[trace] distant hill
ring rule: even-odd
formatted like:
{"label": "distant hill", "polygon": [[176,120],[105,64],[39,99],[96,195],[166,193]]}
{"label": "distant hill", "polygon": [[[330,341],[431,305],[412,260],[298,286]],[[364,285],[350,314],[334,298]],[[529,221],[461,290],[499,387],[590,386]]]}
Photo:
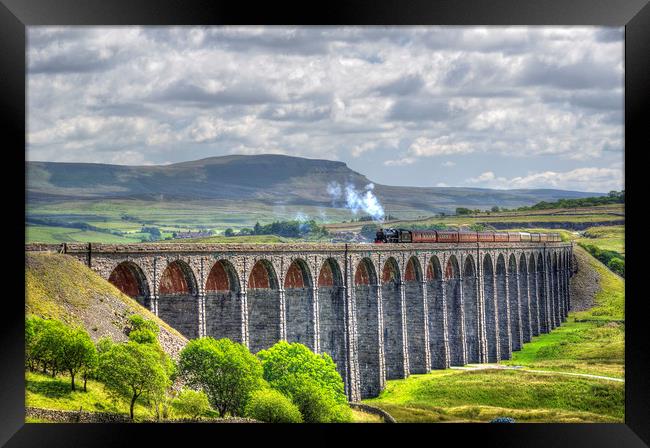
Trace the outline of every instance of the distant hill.
{"label": "distant hill", "polygon": [[82,325],[96,342],[101,336],[109,336],[115,341],[124,341],[128,339],[125,329],[128,323],[128,316],[134,313],[155,321],[160,326],[159,341],[164,350],[175,359],[187,340],[181,334],[93,271],[69,255],[44,253],[29,253],[25,253],[25,274],[26,288],[25,313],[45,318],[55,318],[70,324]]}
{"label": "distant hill", "polygon": [[[352,170],[343,162],[278,155],[233,155],[160,166],[129,166],[83,163],[27,162],[26,167],[28,201],[132,199],[161,201],[224,200],[263,202],[268,204],[333,207],[341,207],[328,193],[327,185],[333,181],[341,185],[352,184],[360,191],[372,181],[362,174]],[[457,207],[484,208],[495,206],[510,208],[566,198],[578,198],[599,195],[592,193],[548,189],[510,190],[498,190],[475,188],[456,188],[438,187],[434,188],[390,186],[375,183],[374,191],[384,207],[392,211],[413,210],[434,213],[451,211]]]}

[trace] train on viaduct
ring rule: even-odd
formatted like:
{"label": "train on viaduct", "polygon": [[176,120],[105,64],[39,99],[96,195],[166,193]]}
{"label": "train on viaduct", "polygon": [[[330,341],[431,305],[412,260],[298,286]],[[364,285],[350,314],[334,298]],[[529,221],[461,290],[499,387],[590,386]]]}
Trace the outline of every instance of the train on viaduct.
{"label": "train on viaduct", "polygon": [[565,320],[570,308],[569,280],[573,272],[572,244],[560,242],[479,242],[439,244],[204,244],[105,244],[27,245],[25,250],[57,250],[75,257],[189,338],[203,337],[228,338],[246,345],[254,353],[281,340],[301,343],[318,353],[329,353],[344,381],[346,393],[351,402],[378,395],[388,381],[447,367],[506,360],[534,336],[551,331]]}

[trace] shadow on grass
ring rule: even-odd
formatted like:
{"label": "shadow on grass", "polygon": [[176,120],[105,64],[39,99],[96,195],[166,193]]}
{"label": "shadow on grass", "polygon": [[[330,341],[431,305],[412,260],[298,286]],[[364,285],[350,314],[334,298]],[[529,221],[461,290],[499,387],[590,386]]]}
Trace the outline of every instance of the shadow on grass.
{"label": "shadow on grass", "polygon": [[50,398],[59,398],[70,397],[72,394],[70,379],[65,379],[49,378],[51,379],[36,381],[32,380],[27,382],[26,387],[27,391]]}

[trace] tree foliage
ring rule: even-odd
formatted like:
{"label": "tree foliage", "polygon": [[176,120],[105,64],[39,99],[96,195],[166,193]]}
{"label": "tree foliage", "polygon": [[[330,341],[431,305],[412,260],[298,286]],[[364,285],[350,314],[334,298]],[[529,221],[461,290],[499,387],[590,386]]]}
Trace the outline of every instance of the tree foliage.
{"label": "tree foliage", "polygon": [[210,337],[191,340],[180,353],[179,371],[189,387],[201,388],[207,395],[213,408],[217,410],[222,418],[228,413],[234,415],[242,415],[252,392],[260,388],[262,383],[262,368],[259,360],[243,345],[227,339],[216,340]]}
{"label": "tree foliage", "polygon": [[85,379],[95,368],[97,364],[97,351],[88,333],[82,328],[69,326],[60,321],[52,319],[44,319],[34,316],[28,316],[26,320],[25,347],[26,363],[29,368],[33,370],[40,364],[44,373],[49,369],[53,376],[62,371],[67,371],[71,378],[71,390],[76,390],[75,378],[78,373],[82,373]]}
{"label": "tree foliage", "polygon": [[186,415],[194,419],[207,413],[211,408],[207,395],[202,391],[197,391],[187,388],[183,388],[179,393],[177,397],[173,400],[172,405],[179,413]]}
{"label": "tree foliage", "polygon": [[530,207],[521,207],[516,210],[520,211],[533,210],[540,210],[558,208],[568,208],[589,207],[603,205],[621,203],[625,203],[625,190],[619,191],[611,191],[605,196],[590,197],[571,199],[562,199],[552,202],[541,201]]}
{"label": "tree foliage", "polygon": [[625,261],[623,255],[615,251],[605,250],[593,245],[583,243],[579,243],[579,245],[588,251],[593,256],[607,266],[610,270],[623,277],[625,276]]}
{"label": "tree foliage", "polygon": [[74,392],[75,389],[75,376],[81,372],[84,376],[84,390],[86,390],[86,377],[96,368],[98,361],[98,356],[96,348],[87,332],[81,328],[68,328],[64,333],[63,339],[59,341],[59,348],[58,352],[59,362],[59,368],[68,372],[71,378],[71,387]]}
{"label": "tree foliage", "polygon": [[297,238],[309,236],[314,237],[323,237],[328,235],[326,228],[317,224],[315,220],[304,221],[293,220],[289,221],[276,221],[270,224],[262,225],[258,222],[254,225],[253,229],[244,228],[239,231],[239,235],[276,235],[286,237],[292,237]]}
{"label": "tree foliage", "polygon": [[158,342],[157,337],[160,330],[158,326],[154,321],[146,319],[139,315],[134,314],[129,317],[129,339],[138,343],[142,343],[157,344]]}
{"label": "tree foliage", "polygon": [[106,351],[101,353],[99,360],[99,376],[108,390],[116,397],[130,400],[130,417],[134,418],[133,410],[137,399],[143,396],[160,396],[171,383],[167,366],[156,347],[146,344],[139,344],[132,341],[124,343],[114,344]]}
{"label": "tree foliage", "polygon": [[246,408],[246,415],[251,418],[268,423],[301,423],[303,420],[299,409],[290,399],[278,391],[266,388],[254,391]]}
{"label": "tree foliage", "polygon": [[305,422],[328,422],[345,420],[349,414],[343,381],[336,369],[336,365],[328,354],[316,354],[303,344],[280,341],[270,348],[259,352],[258,356],[262,361],[264,377],[271,387],[290,397],[299,408]]}

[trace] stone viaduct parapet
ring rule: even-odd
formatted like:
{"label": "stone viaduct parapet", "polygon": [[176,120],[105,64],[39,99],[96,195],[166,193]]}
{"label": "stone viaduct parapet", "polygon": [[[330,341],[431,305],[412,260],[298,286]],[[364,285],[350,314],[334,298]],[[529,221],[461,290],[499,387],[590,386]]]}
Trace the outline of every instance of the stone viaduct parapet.
{"label": "stone viaduct parapet", "polygon": [[303,343],[318,353],[328,352],[338,367],[350,401],[378,395],[388,379],[404,378],[410,374],[472,363],[495,362],[508,358],[533,336],[551,331],[565,320],[570,308],[569,281],[571,275],[572,245],[568,243],[532,243],[376,244],[140,244],[117,245],[105,244],[26,245],[26,251],[51,250],[73,255],[189,338],[205,336],[226,337],[247,345],[254,353],[281,340]]}

